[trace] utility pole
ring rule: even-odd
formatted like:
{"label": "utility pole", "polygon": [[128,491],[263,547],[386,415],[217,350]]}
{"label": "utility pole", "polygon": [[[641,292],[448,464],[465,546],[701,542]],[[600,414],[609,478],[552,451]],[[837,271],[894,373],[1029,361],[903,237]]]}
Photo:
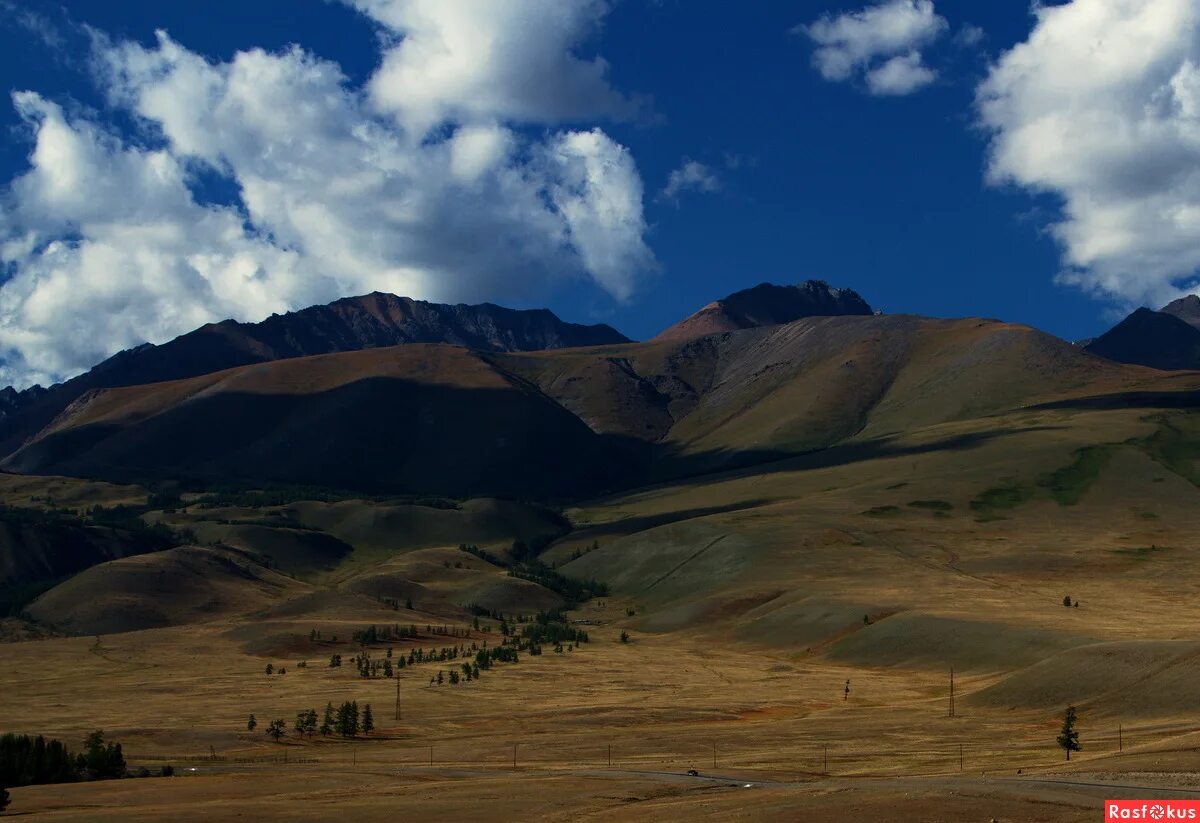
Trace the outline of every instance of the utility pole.
{"label": "utility pole", "polygon": [[429,748],[429,763],[431,768],[433,765],[433,752],[434,750],[432,744]]}
{"label": "utility pole", "polygon": [[513,768],[516,769],[517,765],[517,758],[518,744],[514,743],[513,746]]}
{"label": "utility pole", "polygon": [[955,717],[955,700],[954,677],[954,671],[952,666],[950,669],[950,684],[949,707],[949,711],[948,716],[952,718]]}
{"label": "utility pole", "polygon": [[396,681],[396,689],[395,712],[395,719],[400,721],[402,717],[401,713],[400,690],[400,680],[397,674]]}
{"label": "utility pole", "polygon": [[824,747],[824,757],[823,774],[828,775],[828,747],[827,743]]}

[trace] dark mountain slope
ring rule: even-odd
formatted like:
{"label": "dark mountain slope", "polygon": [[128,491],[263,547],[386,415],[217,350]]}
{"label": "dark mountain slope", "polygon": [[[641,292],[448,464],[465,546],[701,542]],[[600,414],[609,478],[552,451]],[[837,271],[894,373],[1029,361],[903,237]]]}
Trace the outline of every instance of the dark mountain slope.
{"label": "dark mountain slope", "polygon": [[1090,342],[1085,348],[1089,352],[1116,362],[1142,365],[1165,370],[1200,369],[1200,330],[1172,314],[1140,308],[1103,335]]}
{"label": "dark mountain slope", "polygon": [[7,389],[0,392],[0,453],[11,453],[81,395],[92,389],[138,385],[197,376],[238,366],[312,355],[351,351],[413,343],[448,343],[484,351],[523,351],[629,342],[626,338],[607,325],[584,326],[564,322],[547,309],[520,311],[492,305],[441,305],[388,294],[374,293],[271,317],[259,323],[245,324],[230,320],[207,325],[162,345],[144,345],[115,355],[84,374],[46,390],[38,387],[19,393]]}
{"label": "dark mountain slope", "polygon": [[552,498],[605,486],[621,473],[621,454],[569,413],[532,388],[512,381],[469,350],[451,346],[415,344],[403,346],[274,361],[182,380],[94,391],[81,397],[33,440],[4,462],[9,469],[26,473],[60,473],[74,476],[172,478],[215,484],[273,482],[396,493],[413,493],[463,497],[482,495]]}

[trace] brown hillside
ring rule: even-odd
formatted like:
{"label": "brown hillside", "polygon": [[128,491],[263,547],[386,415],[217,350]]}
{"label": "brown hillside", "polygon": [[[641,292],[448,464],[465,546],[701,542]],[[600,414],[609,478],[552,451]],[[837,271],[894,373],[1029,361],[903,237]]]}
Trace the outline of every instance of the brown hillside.
{"label": "brown hillside", "polygon": [[198,481],[277,482],[462,497],[481,495],[555,499],[659,479],[752,464],[860,440],[1077,397],[1195,388],[1200,379],[1107,362],[1028,327],[983,320],[937,320],[907,316],[808,317],[795,323],[684,340],[524,354],[481,354],[449,346],[415,345],[272,362],[179,381],[95,392],[81,398],[2,465],[9,470],[125,480],[181,477]]}
{"label": "brown hillside", "polygon": [[39,621],[79,634],[103,634],[197,622],[261,608],[269,602],[304,593],[305,585],[266,569],[240,552],[215,548],[183,547],[161,552],[111,561],[88,569],[42,595],[28,607],[29,614]]}
{"label": "brown hillside", "polygon": [[543,496],[572,492],[606,482],[620,466],[616,458],[585,425],[539,393],[508,379],[476,354],[457,347],[416,345],[279,361],[240,368],[191,379],[94,392],[81,398],[5,463],[10,470],[39,473],[57,465],[68,475],[104,477],[178,477],[225,482],[268,480],[315,485],[461,496],[490,493],[511,496]]}

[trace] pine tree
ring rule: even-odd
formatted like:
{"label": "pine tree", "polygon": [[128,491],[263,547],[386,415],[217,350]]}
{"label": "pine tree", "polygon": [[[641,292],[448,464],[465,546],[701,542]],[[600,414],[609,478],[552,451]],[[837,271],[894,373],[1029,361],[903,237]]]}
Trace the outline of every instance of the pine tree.
{"label": "pine tree", "polygon": [[254,714],[250,714],[247,723],[246,727],[248,732],[253,732],[257,726],[257,722]]}
{"label": "pine tree", "polygon": [[361,729],[364,735],[368,735],[373,731],[375,727],[372,710],[370,704],[365,704],[362,712],[361,725]]}
{"label": "pine tree", "polygon": [[302,738],[305,734],[307,727],[307,713],[304,711],[297,713],[293,728],[297,735]]}
{"label": "pine tree", "polygon": [[267,734],[277,743],[286,733],[286,725],[284,719],[280,718],[271,721],[267,728]]}
{"label": "pine tree", "polygon": [[265,673],[269,676],[273,674],[274,668],[272,664],[268,663],[265,668]]}
{"label": "pine tree", "polygon": [[630,637],[626,631],[622,631],[620,635],[620,643],[629,643]]}
{"label": "pine tree", "polygon": [[1057,740],[1058,745],[1066,751],[1066,759],[1068,762],[1072,751],[1080,751],[1079,734],[1075,727],[1077,719],[1076,708],[1070,705],[1064,714],[1063,725]]}
{"label": "pine tree", "polygon": [[323,721],[320,727],[320,733],[324,736],[331,734],[334,728],[334,710],[330,701],[325,709],[324,714]]}

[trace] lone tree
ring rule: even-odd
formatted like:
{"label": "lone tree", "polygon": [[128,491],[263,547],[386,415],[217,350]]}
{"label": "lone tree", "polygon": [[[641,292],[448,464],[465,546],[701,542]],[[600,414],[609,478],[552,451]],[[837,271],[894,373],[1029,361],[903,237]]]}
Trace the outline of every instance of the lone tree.
{"label": "lone tree", "polygon": [[284,720],[280,718],[270,722],[267,728],[267,734],[277,743],[286,732],[286,728]]}
{"label": "lone tree", "polygon": [[257,722],[254,714],[250,714],[246,725],[247,731],[252,732],[257,728]]}
{"label": "lone tree", "polygon": [[1080,751],[1079,734],[1075,727],[1077,719],[1077,715],[1075,706],[1069,706],[1065,712],[1061,731],[1057,738],[1058,745],[1064,749],[1066,754],[1066,759],[1068,762],[1072,751]]}
{"label": "lone tree", "polygon": [[1068,608],[1072,607],[1072,598],[1068,595],[1063,598],[1063,606]]}
{"label": "lone tree", "polygon": [[320,732],[323,736],[327,736],[331,734],[334,728],[335,721],[333,708],[330,701],[325,708],[322,723],[320,727]]}

